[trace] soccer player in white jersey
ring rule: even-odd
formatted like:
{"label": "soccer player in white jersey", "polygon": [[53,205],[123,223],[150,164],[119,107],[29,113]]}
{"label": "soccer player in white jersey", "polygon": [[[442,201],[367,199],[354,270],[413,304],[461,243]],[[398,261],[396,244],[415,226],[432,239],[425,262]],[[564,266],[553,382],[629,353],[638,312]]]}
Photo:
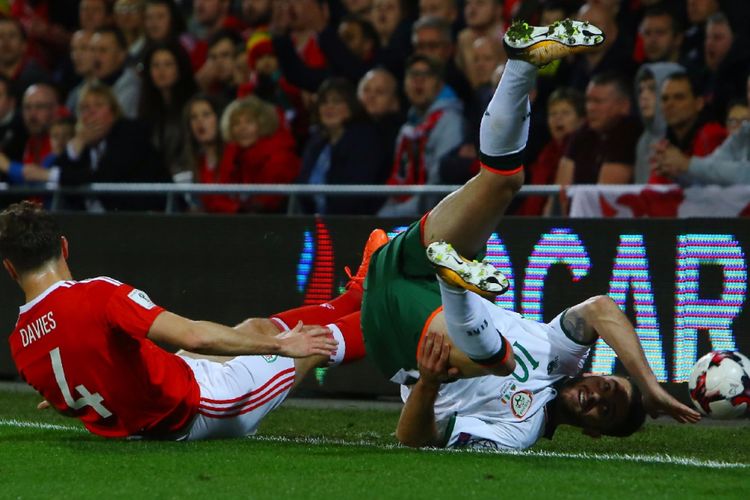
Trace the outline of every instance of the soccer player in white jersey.
{"label": "soccer player in white jersey", "polygon": [[[681,422],[696,422],[700,415],[671,397],[658,383],[648,365],[632,325],[609,297],[594,297],[561,313],[549,325],[527,320],[488,301],[507,289],[507,279],[489,264],[468,260],[461,256],[479,256],[515,193],[523,183],[522,159],[528,136],[529,92],[533,86],[538,66],[602,43],[605,34],[588,23],[566,20],[545,28],[518,23],[511,27],[503,39],[510,59],[498,87],[484,115],[480,130],[480,174],[439,203],[431,212],[372,255],[361,312],[367,354],[391,380],[403,384],[404,407],[397,429],[397,439],[410,446],[486,446],[514,449],[527,448],[562,424],[576,425],[592,436],[604,434],[619,436],[631,435],[645,420],[645,412],[669,414]],[[601,336],[614,350],[632,379],[615,376],[577,376],[584,365],[590,347]]]}

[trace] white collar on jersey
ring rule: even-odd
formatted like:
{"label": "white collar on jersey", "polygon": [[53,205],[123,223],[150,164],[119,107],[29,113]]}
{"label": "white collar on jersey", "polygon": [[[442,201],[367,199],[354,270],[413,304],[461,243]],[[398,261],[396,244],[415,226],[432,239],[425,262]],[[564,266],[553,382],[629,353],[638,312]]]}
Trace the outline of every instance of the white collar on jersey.
{"label": "white collar on jersey", "polygon": [[29,302],[19,307],[19,314],[23,314],[32,308],[45,298],[51,293],[58,288],[62,286],[67,287],[72,286],[74,282],[70,281],[59,281],[53,284],[40,294]]}

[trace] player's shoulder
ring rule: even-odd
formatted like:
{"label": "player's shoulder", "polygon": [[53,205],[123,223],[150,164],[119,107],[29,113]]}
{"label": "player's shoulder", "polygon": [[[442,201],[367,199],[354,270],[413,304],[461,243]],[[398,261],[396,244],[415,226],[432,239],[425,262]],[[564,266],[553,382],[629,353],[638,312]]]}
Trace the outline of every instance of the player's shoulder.
{"label": "player's shoulder", "polygon": [[82,285],[86,287],[93,288],[118,288],[124,286],[129,286],[117,280],[110,277],[100,276],[74,282],[78,285]]}

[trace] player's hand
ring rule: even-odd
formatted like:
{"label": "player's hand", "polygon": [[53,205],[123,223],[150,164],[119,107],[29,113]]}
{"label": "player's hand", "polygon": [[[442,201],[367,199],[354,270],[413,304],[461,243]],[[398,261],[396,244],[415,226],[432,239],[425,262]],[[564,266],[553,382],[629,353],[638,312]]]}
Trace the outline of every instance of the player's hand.
{"label": "player's hand", "polygon": [[643,400],[646,411],[654,418],[663,414],[668,415],[681,423],[697,423],[701,418],[700,413],[678,401],[673,397],[659,384],[655,384],[650,390],[644,392]]}
{"label": "player's hand", "polygon": [[420,373],[420,383],[432,386],[438,386],[459,375],[459,370],[455,367],[449,367],[448,361],[450,353],[451,345],[445,340],[445,336],[432,331],[428,331],[425,338],[418,360],[418,365]]}
{"label": "player's hand", "polygon": [[279,354],[286,357],[299,358],[307,357],[313,355],[331,356],[338,347],[338,342],[334,339],[330,329],[322,326],[304,325],[300,320],[293,329],[283,332],[277,336],[281,342],[281,348]]}
{"label": "player's hand", "polygon": [[37,409],[40,410],[45,410],[50,408],[52,406],[51,405],[47,400],[43,400],[37,405]]}

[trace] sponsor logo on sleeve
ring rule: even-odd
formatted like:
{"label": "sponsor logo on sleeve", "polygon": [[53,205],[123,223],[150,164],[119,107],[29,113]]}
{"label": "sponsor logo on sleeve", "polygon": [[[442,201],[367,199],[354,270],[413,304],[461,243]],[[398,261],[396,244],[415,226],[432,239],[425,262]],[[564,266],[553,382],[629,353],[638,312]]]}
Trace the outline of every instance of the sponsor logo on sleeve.
{"label": "sponsor logo on sleeve", "polygon": [[137,289],[133,289],[128,295],[131,300],[140,306],[147,310],[149,310],[155,307],[155,305],[146,293],[142,291]]}
{"label": "sponsor logo on sleeve", "polygon": [[260,356],[269,364],[275,362],[278,358],[278,356],[276,355],[264,355]]}
{"label": "sponsor logo on sleeve", "polygon": [[510,400],[512,413],[519,419],[523,418],[530,408],[532,403],[533,397],[530,391],[525,390],[516,392],[512,395]]}

